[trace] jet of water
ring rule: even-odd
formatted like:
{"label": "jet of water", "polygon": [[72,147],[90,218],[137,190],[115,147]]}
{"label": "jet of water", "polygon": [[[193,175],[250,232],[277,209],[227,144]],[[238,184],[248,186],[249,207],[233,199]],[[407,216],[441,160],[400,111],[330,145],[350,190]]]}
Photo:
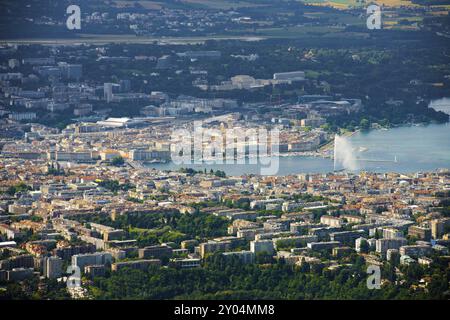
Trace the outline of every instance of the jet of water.
{"label": "jet of water", "polygon": [[336,134],[334,141],[334,168],[335,172],[338,168],[341,168],[352,171],[355,171],[359,169],[357,162],[354,156],[354,151],[352,146],[349,140]]}

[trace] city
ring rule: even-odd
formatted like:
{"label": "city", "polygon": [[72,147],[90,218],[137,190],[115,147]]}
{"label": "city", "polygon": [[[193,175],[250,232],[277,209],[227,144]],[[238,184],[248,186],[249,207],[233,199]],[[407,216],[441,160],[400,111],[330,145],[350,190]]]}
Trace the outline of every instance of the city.
{"label": "city", "polygon": [[[431,300],[448,300],[450,279],[450,68],[448,4],[382,3],[383,29],[366,29],[365,3],[347,1],[345,7],[336,2],[271,1],[166,1],[80,1],[81,28],[66,29],[66,9],[71,3],[48,4],[48,14],[40,16],[34,0],[17,12],[17,28],[4,16],[0,34],[0,300]],[[180,304],[177,315],[196,311]],[[18,4],[4,3],[2,9],[12,11]]]}

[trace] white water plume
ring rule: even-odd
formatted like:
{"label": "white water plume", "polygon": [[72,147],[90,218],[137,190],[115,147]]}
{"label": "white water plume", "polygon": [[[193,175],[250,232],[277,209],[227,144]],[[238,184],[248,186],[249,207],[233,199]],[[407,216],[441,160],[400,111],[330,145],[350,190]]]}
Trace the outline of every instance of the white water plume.
{"label": "white water plume", "polygon": [[347,138],[339,136],[336,133],[334,143],[334,170],[344,169],[352,171],[355,171],[359,169],[357,162],[354,156],[354,151],[352,146],[350,142]]}

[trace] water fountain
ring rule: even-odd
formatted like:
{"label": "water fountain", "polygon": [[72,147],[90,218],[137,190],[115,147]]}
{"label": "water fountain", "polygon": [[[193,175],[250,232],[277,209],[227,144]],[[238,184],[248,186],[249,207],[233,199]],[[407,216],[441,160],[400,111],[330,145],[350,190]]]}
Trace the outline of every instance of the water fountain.
{"label": "water fountain", "polygon": [[354,156],[354,151],[352,146],[348,139],[340,136],[336,134],[334,141],[334,170],[343,169],[353,171],[360,169]]}

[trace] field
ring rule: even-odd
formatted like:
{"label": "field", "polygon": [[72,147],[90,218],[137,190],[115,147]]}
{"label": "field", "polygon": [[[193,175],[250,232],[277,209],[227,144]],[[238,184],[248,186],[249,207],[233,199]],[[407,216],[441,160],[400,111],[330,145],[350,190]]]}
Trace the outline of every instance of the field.
{"label": "field", "polygon": [[256,7],[261,5],[251,1],[245,1],[237,0],[233,1],[225,0],[181,0],[178,4],[174,3],[166,3],[162,0],[158,1],[142,0],[137,1],[119,0],[114,0],[113,3],[115,7],[120,8],[130,8],[135,6],[135,4],[139,4],[141,6],[146,9],[153,10],[159,10],[165,7],[175,7],[179,6],[183,4],[214,9],[223,10],[227,10],[233,8],[252,7]]}
{"label": "field", "polygon": [[120,8],[134,7],[135,3],[137,3],[143,7],[143,8],[151,10],[158,10],[162,8],[164,4],[153,1],[145,1],[147,0],[139,1],[129,1],[117,0],[119,1],[114,1],[114,3],[115,7]]}
{"label": "field", "polygon": [[[266,4],[253,0],[180,0],[180,4],[184,3],[189,5],[199,6],[212,9],[226,10],[234,8],[251,7],[263,6]],[[339,9],[345,9],[349,7],[367,6],[370,1],[358,0],[297,0],[305,3],[323,6],[330,6]],[[138,1],[114,0],[113,2],[115,6],[120,8],[133,7],[137,3],[147,9],[158,10],[165,6],[170,6],[163,1],[158,1],[142,0]],[[378,4],[390,7],[409,6],[417,6],[409,0],[376,0],[369,3],[374,2]]]}
{"label": "field", "polygon": [[[369,0],[364,2],[355,0],[298,0],[306,3],[323,6],[328,6],[333,7],[337,9],[344,9],[352,7],[368,6]],[[389,7],[412,6],[417,6],[409,0],[376,0],[369,2],[371,3],[375,3]]]}
{"label": "field", "polygon": [[249,2],[238,0],[231,1],[229,0],[181,0],[181,2],[192,4],[199,5],[214,9],[228,9],[235,8],[250,7],[254,7],[261,6],[261,4],[258,4],[257,1],[247,1]]}
{"label": "field", "polygon": [[[121,8],[132,7],[136,4],[138,4],[147,9],[154,10],[158,10],[164,7],[177,7],[183,5],[191,5],[197,7],[201,7],[220,10],[227,10],[235,8],[252,7],[265,6],[266,4],[257,0],[179,0],[178,2],[170,3],[166,3],[162,0],[153,1],[149,0],[140,0],[136,1],[130,0],[113,0],[112,2],[115,7]],[[370,3],[374,3],[388,7],[399,7],[403,6],[414,7],[418,7],[418,5],[412,3],[411,0],[376,0],[372,1],[366,0],[297,0],[297,1],[319,6],[329,6],[338,9],[346,9],[350,7],[367,7]],[[448,9],[448,7],[442,6],[443,10]]]}

